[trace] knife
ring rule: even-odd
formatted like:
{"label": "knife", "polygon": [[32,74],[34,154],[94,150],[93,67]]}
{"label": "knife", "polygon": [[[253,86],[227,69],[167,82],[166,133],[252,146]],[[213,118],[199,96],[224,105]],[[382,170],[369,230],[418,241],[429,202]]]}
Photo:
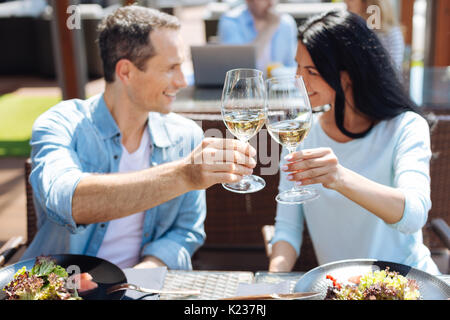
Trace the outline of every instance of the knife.
{"label": "knife", "polygon": [[269,294],[254,295],[244,296],[238,296],[225,298],[222,300],[285,300],[296,299],[315,296],[321,294],[318,292],[295,292],[297,293],[279,294],[275,293]]}

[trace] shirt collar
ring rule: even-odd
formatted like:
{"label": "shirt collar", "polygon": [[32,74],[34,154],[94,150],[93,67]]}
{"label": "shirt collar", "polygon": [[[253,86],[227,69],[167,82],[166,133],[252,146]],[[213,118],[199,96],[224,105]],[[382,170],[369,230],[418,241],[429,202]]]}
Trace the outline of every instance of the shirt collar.
{"label": "shirt collar", "polygon": [[[115,136],[120,136],[120,131],[104,100],[104,94],[101,94],[94,97],[90,106],[91,110],[91,116],[93,121],[97,127],[103,139],[109,139]],[[177,142],[169,133],[167,129],[165,115],[155,112],[150,112],[148,118],[148,128],[152,141],[157,147],[164,148],[175,145]]]}
{"label": "shirt collar", "polygon": [[120,135],[120,131],[115,121],[106,105],[104,98],[104,94],[103,93],[94,97],[92,102],[90,106],[92,120],[99,130],[99,132],[103,139],[108,139],[114,136]]}
{"label": "shirt collar", "polygon": [[166,126],[166,116],[156,112],[150,112],[148,119],[148,126],[150,135],[153,142],[157,147],[164,148],[174,145],[176,142],[171,138]]}

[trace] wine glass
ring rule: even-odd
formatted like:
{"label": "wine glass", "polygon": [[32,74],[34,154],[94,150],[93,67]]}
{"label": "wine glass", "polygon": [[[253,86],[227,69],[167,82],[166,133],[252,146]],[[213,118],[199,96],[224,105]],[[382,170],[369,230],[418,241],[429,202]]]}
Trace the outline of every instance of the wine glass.
{"label": "wine glass", "polygon": [[[265,102],[266,98],[265,87],[262,71],[251,69],[233,69],[226,73],[225,81],[222,96],[222,104],[221,108],[223,120],[226,126],[231,133],[242,142],[248,142],[264,126],[266,115]],[[250,193],[258,191],[265,187],[265,181],[260,177],[253,175],[245,175],[238,183],[230,184],[226,183],[222,184],[224,188],[230,191],[240,193]]]}
{"label": "wine glass", "polygon": [[[310,130],[312,122],[312,110],[302,76],[284,76],[282,77],[276,77],[266,80],[267,90],[267,114],[266,125],[269,133],[273,139],[287,149],[291,153],[295,152],[297,148],[306,137]],[[284,191],[276,196],[277,202],[284,204],[297,204],[316,199],[320,196],[314,188],[297,187],[294,183],[294,187],[290,190]]]}

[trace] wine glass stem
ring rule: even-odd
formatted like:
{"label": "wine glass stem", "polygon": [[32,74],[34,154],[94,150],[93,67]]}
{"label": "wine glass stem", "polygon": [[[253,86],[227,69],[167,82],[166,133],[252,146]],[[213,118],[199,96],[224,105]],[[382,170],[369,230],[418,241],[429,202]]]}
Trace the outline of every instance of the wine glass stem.
{"label": "wine glass stem", "polygon": [[[294,182],[292,189],[291,187],[291,192],[296,192],[301,190],[301,187],[299,186]],[[287,147],[287,148],[289,152],[289,154],[291,154],[295,152],[297,148],[295,147]]]}
{"label": "wine glass stem", "polygon": [[[241,180],[238,183],[239,186],[244,187],[245,185],[245,181],[247,181],[249,176],[251,175],[243,175]],[[246,143],[249,141],[246,139],[239,139],[240,142]]]}

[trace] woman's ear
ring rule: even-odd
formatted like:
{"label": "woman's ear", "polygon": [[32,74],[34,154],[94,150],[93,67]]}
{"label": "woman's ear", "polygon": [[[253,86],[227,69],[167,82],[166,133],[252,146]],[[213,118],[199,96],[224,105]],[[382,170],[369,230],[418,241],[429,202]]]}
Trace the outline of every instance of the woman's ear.
{"label": "woman's ear", "polygon": [[347,71],[342,71],[340,72],[341,84],[342,89],[343,87],[344,92],[348,90],[350,88],[352,88],[352,82],[350,77]]}

